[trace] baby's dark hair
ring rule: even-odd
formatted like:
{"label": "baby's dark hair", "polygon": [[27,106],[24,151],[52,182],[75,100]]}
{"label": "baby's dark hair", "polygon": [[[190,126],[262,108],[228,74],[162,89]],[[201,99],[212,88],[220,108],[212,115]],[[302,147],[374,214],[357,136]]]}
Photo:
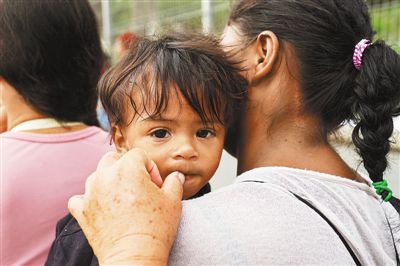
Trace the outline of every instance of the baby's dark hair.
{"label": "baby's dark hair", "polygon": [[[124,121],[127,106],[131,106],[136,114],[140,115],[144,112],[151,117],[157,117],[166,109],[171,95],[179,92],[198,115],[205,124],[210,121],[226,124],[233,118],[234,112],[244,100],[247,81],[241,76],[233,61],[230,61],[220,47],[217,40],[210,36],[195,34],[174,33],[157,39],[139,38],[132,44],[127,55],[106,73],[99,83],[98,90],[99,97],[112,125],[128,124],[132,121]],[[134,91],[140,98],[140,104],[136,103],[132,98]]]}
{"label": "baby's dark hair", "polygon": [[[400,59],[398,54],[382,41],[377,41],[365,50],[362,61],[362,65],[359,71],[354,67],[352,60],[354,49],[357,43],[364,39],[372,40],[374,33],[370,24],[370,19],[365,1],[361,0],[238,0],[234,6],[230,16],[229,23],[237,26],[248,42],[253,42],[261,31],[270,30],[275,33],[281,42],[281,47],[288,43],[293,47],[298,60],[298,64],[304,111],[310,113],[320,121],[320,130],[323,141],[328,141],[328,135],[345,122],[352,119],[356,124],[352,138],[372,181],[377,182],[382,181],[384,172],[387,166],[386,156],[390,149],[390,138],[393,131],[393,122],[392,117],[399,115],[400,89]],[[399,201],[393,197],[390,201],[400,213]],[[388,192],[383,192],[382,197],[386,197]]]}

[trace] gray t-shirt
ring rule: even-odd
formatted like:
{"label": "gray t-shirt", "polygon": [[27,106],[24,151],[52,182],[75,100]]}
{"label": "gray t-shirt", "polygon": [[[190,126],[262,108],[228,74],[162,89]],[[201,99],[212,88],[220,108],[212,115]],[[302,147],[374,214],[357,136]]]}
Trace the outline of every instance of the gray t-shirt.
{"label": "gray t-shirt", "polygon": [[307,264],[330,265],[350,265],[355,264],[350,254],[338,236],[322,217],[304,203],[297,199],[292,193],[299,195],[310,203],[326,216],[338,229],[363,265],[396,265],[394,242],[400,248],[400,216],[389,203],[383,202],[368,185],[335,176],[312,171],[280,167],[265,167],[251,170],[239,176],[234,184],[196,199],[184,201],[182,218],[170,257],[169,265],[303,265]]}

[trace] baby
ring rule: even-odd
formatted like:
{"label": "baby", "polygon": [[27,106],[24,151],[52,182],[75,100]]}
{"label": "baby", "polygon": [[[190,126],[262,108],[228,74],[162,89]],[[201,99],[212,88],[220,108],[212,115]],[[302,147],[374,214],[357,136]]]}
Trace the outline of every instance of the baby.
{"label": "baby", "polygon": [[[112,138],[117,150],[122,153],[134,147],[143,149],[156,164],[163,179],[172,172],[179,171],[185,175],[183,199],[187,199],[200,196],[210,191],[208,182],[215,172],[219,164],[224,144],[226,126],[232,121],[235,109],[239,107],[245,92],[246,82],[222,51],[217,40],[207,36],[175,34],[155,40],[142,38],[135,41],[126,56],[106,73],[99,85],[99,96],[110,121]],[[57,224],[57,236],[50,251],[46,265],[99,265],[85,237],[75,219],[68,215]]]}

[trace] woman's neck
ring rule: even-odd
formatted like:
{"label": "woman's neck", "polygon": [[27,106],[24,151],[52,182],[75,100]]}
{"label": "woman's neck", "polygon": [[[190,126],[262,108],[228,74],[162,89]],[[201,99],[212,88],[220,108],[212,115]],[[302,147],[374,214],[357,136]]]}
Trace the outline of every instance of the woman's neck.
{"label": "woman's neck", "polygon": [[[20,104],[18,108],[7,109],[7,130],[10,130],[16,126],[27,121],[38,119],[47,118],[51,118],[47,116],[37,112],[27,104]],[[27,132],[41,134],[55,134],[66,133],[81,130],[88,126],[82,124],[82,125],[67,126],[67,127],[63,126],[48,128],[37,128],[28,130],[24,130]]]}
{"label": "woman's neck", "polygon": [[7,130],[9,130],[22,123],[28,121],[36,119],[44,118],[48,117],[39,113],[34,110],[29,106],[28,105],[19,103],[17,108],[8,108],[6,109],[7,117]]}
{"label": "woman's neck", "polygon": [[[27,102],[8,82],[0,77],[1,108],[0,119],[0,130],[1,128],[0,134],[4,131],[8,131],[20,124],[27,121],[44,118],[52,118],[40,113]],[[51,128],[43,128],[28,130],[23,130],[25,131],[35,133],[43,133],[54,134],[75,131],[79,130],[85,127],[85,125],[80,125],[76,126],[63,127],[63,126]]]}
{"label": "woman's neck", "polygon": [[248,129],[241,133],[243,142],[239,147],[238,158],[238,174],[242,173],[251,169],[259,167],[274,166],[279,166],[311,170],[315,171],[344,177],[355,180],[360,180],[355,171],[346,164],[337,153],[322,137],[318,137],[317,124],[314,120],[303,116],[285,120],[285,122],[279,122],[273,125],[254,121],[257,120],[257,115],[249,111],[247,117],[246,125],[242,128]]}

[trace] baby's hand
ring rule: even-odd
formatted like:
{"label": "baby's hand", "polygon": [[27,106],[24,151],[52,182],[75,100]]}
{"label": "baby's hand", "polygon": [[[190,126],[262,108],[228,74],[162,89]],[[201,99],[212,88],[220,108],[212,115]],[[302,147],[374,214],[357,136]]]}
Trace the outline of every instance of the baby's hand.
{"label": "baby's hand", "polygon": [[80,225],[101,264],[142,264],[163,265],[167,263],[170,249],[174,240],[181,212],[182,185],[184,181],[183,175],[176,172],[170,175],[162,182],[156,166],[146,155],[144,151],[137,149],[133,149],[122,155],[113,152],[105,155],[100,162],[97,170],[86,180],[85,195],[71,197],[68,208]]}

